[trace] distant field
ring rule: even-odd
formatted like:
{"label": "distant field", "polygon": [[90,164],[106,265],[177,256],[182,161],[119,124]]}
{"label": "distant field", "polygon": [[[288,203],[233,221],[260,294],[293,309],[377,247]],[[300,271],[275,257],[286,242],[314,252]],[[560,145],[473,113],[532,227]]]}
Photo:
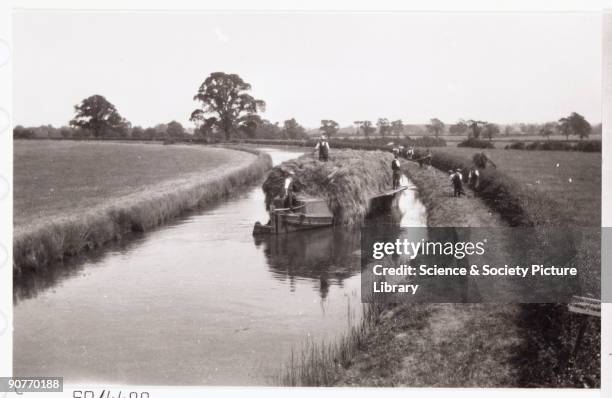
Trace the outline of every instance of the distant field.
{"label": "distant field", "polygon": [[[566,211],[561,215],[563,224],[594,225],[599,225],[601,218],[601,167],[602,157],[600,153],[590,153],[567,151],[515,151],[496,149],[485,151],[497,165],[499,170],[536,191],[545,193],[549,200],[559,203]],[[437,151],[463,155],[468,158],[480,150],[472,148],[436,148]]]}
{"label": "distant field", "polygon": [[[545,137],[537,134],[527,135],[503,135],[503,134],[494,137],[491,141],[496,148],[502,149],[510,143],[520,141],[525,142],[544,141],[548,140],[557,141],[565,141],[568,139],[563,135],[554,135],[549,137]],[[467,135],[441,135],[440,138],[444,139],[449,147],[455,147],[458,143],[467,139]],[[351,140],[362,140],[366,137],[360,136],[347,136]],[[592,135],[587,139],[592,140],[601,140],[601,135]],[[408,135],[409,138],[417,139],[425,136],[422,134],[417,134],[413,135]],[[387,136],[386,138],[390,143],[398,139],[394,136]],[[570,136],[569,142],[576,142],[580,140],[575,136]],[[371,138],[379,138],[381,137],[375,134]],[[483,140],[488,140],[484,136]]]}
{"label": "distant field", "polygon": [[[509,136],[501,135],[493,138],[492,142],[496,148],[503,149],[507,145],[513,142],[520,141],[524,142],[545,141],[548,139],[555,141],[567,141],[566,137],[562,135],[555,135],[548,138],[540,135],[517,135]],[[446,141],[449,146],[456,146],[459,142],[464,141],[467,137],[463,135],[461,136],[446,136],[440,136]],[[593,140],[602,140],[600,135],[588,137]],[[571,136],[569,141],[577,141],[576,136]]]}
{"label": "distant field", "polygon": [[92,142],[42,141],[15,140],[14,145],[14,225],[18,227],[57,216],[72,215],[120,197],[148,189],[155,190],[156,185],[175,179],[185,179],[207,172],[213,173],[229,164],[239,165],[254,159],[254,154],[217,148],[206,148],[197,146],[166,146],[158,144],[132,144]]}

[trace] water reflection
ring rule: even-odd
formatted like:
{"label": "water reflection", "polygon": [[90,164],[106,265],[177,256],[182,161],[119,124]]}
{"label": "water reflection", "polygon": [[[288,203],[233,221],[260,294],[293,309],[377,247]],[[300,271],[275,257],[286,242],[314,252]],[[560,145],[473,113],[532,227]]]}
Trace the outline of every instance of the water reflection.
{"label": "water reflection", "polygon": [[278,280],[289,281],[291,291],[294,291],[296,279],[308,279],[314,281],[317,285],[321,298],[326,298],[331,284],[342,286],[343,281],[359,272],[360,268],[359,250],[360,246],[360,231],[356,228],[326,228],[324,229],[277,235],[258,236],[254,238],[256,246],[263,246],[264,253],[271,273]]}
{"label": "water reflection", "polygon": [[109,254],[113,253],[122,254],[126,254],[144,240],[144,234],[137,233],[130,240],[121,242],[116,242],[106,246],[102,249],[91,250],[72,257],[68,257],[64,261],[54,262],[43,268],[35,269],[28,269],[19,273],[13,272],[13,302],[15,306],[21,301],[34,298],[46,290],[61,287],[63,281],[83,274],[86,268],[93,267],[102,264]]}

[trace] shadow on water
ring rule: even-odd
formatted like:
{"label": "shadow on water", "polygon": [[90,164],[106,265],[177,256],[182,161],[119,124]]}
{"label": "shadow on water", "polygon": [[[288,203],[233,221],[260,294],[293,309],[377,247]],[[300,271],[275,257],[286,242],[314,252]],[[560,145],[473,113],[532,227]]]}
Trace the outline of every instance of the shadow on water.
{"label": "shadow on water", "polygon": [[294,291],[296,279],[309,279],[320,283],[318,288],[321,298],[326,298],[330,285],[337,285],[342,286],[344,280],[360,272],[360,261],[359,257],[360,239],[359,229],[329,228],[325,229],[278,235],[258,236],[254,237],[255,245],[262,246],[270,271],[275,279],[289,282],[291,291]]}

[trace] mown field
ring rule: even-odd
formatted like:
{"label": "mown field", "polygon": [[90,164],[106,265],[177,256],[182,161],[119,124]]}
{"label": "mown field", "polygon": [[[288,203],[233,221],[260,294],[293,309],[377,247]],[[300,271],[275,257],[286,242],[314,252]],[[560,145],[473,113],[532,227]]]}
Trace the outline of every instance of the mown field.
{"label": "mown field", "polygon": [[229,164],[241,164],[253,159],[254,155],[244,152],[196,146],[165,146],[158,144],[124,144],[120,143],[16,140],[14,144],[14,223],[16,227],[26,227],[30,223],[68,214],[75,214],[105,203],[109,203],[123,196],[146,190],[155,191],[155,186],[170,180],[185,179],[205,173],[213,173]]}
{"label": "mown field", "polygon": [[[491,141],[496,148],[502,149],[507,145],[513,142],[520,141],[525,142],[544,141],[548,140],[557,141],[566,141],[567,137],[560,135],[555,135],[547,137],[539,135],[512,135],[508,136],[504,135],[495,136]],[[448,146],[455,147],[459,142],[464,141],[467,137],[464,135],[445,135],[440,137],[446,141]],[[597,140],[601,140],[601,135],[594,135],[589,137],[589,139]],[[576,141],[576,136],[570,136],[570,141]]]}
{"label": "mown field", "polygon": [[[601,221],[601,167],[602,157],[600,153],[590,153],[567,151],[515,151],[496,149],[485,151],[496,164],[500,172],[506,174],[527,188],[546,195],[546,199],[555,203],[555,208],[563,210],[557,213],[559,224],[589,226],[599,226]],[[436,151],[460,156],[470,159],[472,155],[481,150],[472,148],[454,148],[436,148]]]}

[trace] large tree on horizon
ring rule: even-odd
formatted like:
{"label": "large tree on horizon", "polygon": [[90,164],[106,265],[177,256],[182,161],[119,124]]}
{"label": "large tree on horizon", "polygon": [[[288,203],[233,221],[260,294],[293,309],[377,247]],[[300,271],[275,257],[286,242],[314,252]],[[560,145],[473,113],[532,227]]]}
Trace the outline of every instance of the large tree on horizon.
{"label": "large tree on horizon", "polygon": [[570,134],[578,135],[581,140],[588,137],[591,132],[592,127],[588,121],[581,115],[573,111],[569,116],[561,118],[558,122],[560,131],[565,135],[568,140]]}
{"label": "large tree on horizon", "polygon": [[336,121],[327,119],[323,120],[321,120],[321,125],[319,128],[320,132],[321,131],[329,137],[330,137],[337,133],[339,129],[339,125]]}
{"label": "large tree on horizon", "polygon": [[433,118],[431,119],[430,120],[430,124],[426,125],[427,130],[432,133],[434,134],[435,138],[438,138],[440,134],[444,131],[445,127],[445,125],[442,121],[437,118]]}
{"label": "large tree on horizon", "polygon": [[287,137],[291,139],[301,138],[305,133],[305,128],[298,123],[294,118],[283,121],[283,126],[282,131],[285,135]]}
{"label": "large tree on horizon", "polygon": [[391,122],[391,131],[398,137],[403,133],[404,129],[404,125],[402,120],[400,119],[398,119]]}
{"label": "large tree on horizon", "polygon": [[471,119],[467,121],[466,122],[469,127],[469,131],[468,138],[480,139],[480,136],[483,129],[487,122],[478,120]]}
{"label": "large tree on horizon", "polygon": [[251,89],[251,85],[243,80],[239,75],[220,72],[215,72],[210,74],[200,86],[193,100],[201,102],[201,107],[193,111],[190,118],[198,126],[203,124],[212,125],[224,133],[226,141],[230,139],[231,135],[242,129],[250,129],[257,113],[265,110],[265,102],[255,98],[248,93]]}
{"label": "large tree on horizon", "polygon": [[386,118],[379,118],[376,124],[379,130],[379,134],[384,138],[388,132],[389,133],[390,133],[392,128],[390,123],[388,119]]}
{"label": "large tree on horizon", "polygon": [[363,121],[357,121],[353,122],[358,126],[358,132],[360,129],[363,133],[363,134],[366,139],[369,139],[370,135],[376,131],[376,128],[370,120],[365,120]]}
{"label": "large tree on horizon", "polygon": [[498,125],[493,123],[489,123],[487,122],[484,126],[482,132],[484,135],[486,137],[491,141],[493,137],[498,136],[500,133],[500,129]]}
{"label": "large tree on horizon", "polygon": [[120,115],[114,105],[101,95],[92,95],[74,107],[76,114],[70,122],[70,126],[86,130],[91,132],[95,138],[116,134],[121,136],[126,135],[128,130],[131,126],[129,122]]}

